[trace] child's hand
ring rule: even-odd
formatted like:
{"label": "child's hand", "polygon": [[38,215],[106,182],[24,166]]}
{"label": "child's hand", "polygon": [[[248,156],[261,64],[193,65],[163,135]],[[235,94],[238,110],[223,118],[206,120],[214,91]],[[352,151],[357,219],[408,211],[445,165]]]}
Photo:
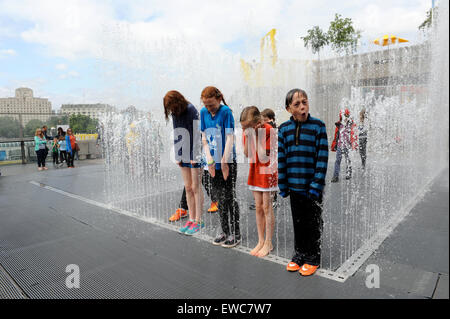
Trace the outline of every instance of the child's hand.
{"label": "child's hand", "polygon": [[225,181],[226,181],[229,175],[229,167],[227,163],[223,162],[222,161],[221,165],[223,177]]}
{"label": "child's hand", "polygon": [[282,198],[286,198],[290,195],[289,194],[288,192],[280,191],[280,195]]}
{"label": "child's hand", "polygon": [[214,177],[215,177],[215,163],[210,164],[212,165],[208,165],[208,170],[211,176]]}
{"label": "child's hand", "polygon": [[310,189],[308,193],[308,197],[312,200],[317,201],[315,202],[319,202],[320,198],[320,194],[316,191],[314,189]]}

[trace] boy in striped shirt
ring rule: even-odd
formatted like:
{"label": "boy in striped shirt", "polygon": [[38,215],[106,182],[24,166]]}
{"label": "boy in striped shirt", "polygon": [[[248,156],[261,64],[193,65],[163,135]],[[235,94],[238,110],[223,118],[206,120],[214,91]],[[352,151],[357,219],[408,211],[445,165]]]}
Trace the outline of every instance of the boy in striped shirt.
{"label": "boy in striped shirt", "polygon": [[306,92],[300,89],[293,89],[286,95],[286,110],[293,116],[279,127],[278,136],[278,167],[280,195],[284,198],[290,197],[291,208],[293,220],[295,242],[293,259],[287,266],[287,271],[299,271],[301,275],[306,276],[314,274],[320,264],[322,221],[322,200],[328,161],[328,141],[324,122],[309,115],[309,104]]}

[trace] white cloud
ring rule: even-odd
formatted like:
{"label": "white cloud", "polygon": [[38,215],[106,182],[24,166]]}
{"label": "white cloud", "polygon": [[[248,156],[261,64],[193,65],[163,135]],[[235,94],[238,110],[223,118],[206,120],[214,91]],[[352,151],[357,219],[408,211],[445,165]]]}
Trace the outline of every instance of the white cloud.
{"label": "white cloud", "polygon": [[58,70],[65,70],[67,69],[67,65],[62,63],[58,64],[54,67]]}
{"label": "white cloud", "polygon": [[16,51],[12,49],[0,49],[0,57],[12,56],[16,55]]}
{"label": "white cloud", "polygon": [[69,72],[62,74],[58,77],[61,79],[65,79],[78,78],[80,76],[78,72],[74,71],[69,71]]}
{"label": "white cloud", "polygon": [[[281,58],[310,58],[312,54],[304,48],[300,36],[306,35],[306,30],[317,24],[325,31],[336,13],[352,18],[357,28],[363,30],[363,36],[366,40],[389,32],[401,37],[403,33],[416,31],[430,5],[430,0],[366,0],[362,1],[350,0],[335,1],[317,0],[290,1],[256,0],[252,1],[232,0],[198,0],[194,2],[166,0],[103,1],[75,0],[60,1],[56,0],[1,0],[0,5],[0,17],[6,16],[19,24],[24,22],[19,37],[26,42],[38,44],[45,48],[48,56],[69,59],[95,58],[104,75],[104,81],[109,91],[102,96],[110,101],[114,98],[125,105],[127,98],[143,101],[153,98],[155,104],[160,102],[160,94],[171,87],[195,93],[207,84],[217,85],[225,91],[239,84],[239,54],[225,52],[224,46],[238,41],[241,54],[246,60],[259,59],[260,38],[272,28],[277,28],[278,53]],[[66,79],[80,77],[76,71],[68,72],[65,64],[55,65],[57,70],[64,71],[59,78]],[[198,101],[198,95],[192,95],[193,102]]]}

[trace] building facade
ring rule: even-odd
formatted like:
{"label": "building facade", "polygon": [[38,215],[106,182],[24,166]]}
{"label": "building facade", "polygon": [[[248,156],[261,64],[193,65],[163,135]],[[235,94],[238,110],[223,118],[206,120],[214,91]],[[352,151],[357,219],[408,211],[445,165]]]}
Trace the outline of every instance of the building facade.
{"label": "building facade", "polygon": [[18,120],[22,118],[22,125],[24,126],[32,119],[38,119],[42,121],[46,121],[53,115],[51,103],[47,98],[37,98],[33,96],[33,89],[23,87],[15,89],[15,97],[0,98],[0,117],[9,116]]}
{"label": "building facade", "polygon": [[111,112],[116,111],[114,107],[107,104],[102,104],[99,103],[95,104],[64,104],[61,106],[60,113],[62,115],[71,115],[75,114],[75,115],[79,114],[88,116],[94,119],[99,119],[102,113]]}

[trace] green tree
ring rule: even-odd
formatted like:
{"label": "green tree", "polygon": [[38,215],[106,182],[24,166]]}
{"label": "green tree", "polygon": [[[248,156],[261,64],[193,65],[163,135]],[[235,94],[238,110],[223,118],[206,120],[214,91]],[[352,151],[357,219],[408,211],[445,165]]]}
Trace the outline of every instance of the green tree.
{"label": "green tree", "polygon": [[437,18],[438,13],[438,9],[437,5],[434,9],[432,8],[429,9],[426,14],[426,18],[423,22],[418,28],[418,29],[422,31],[426,31],[430,29],[432,27],[433,21],[434,20]]}
{"label": "green tree", "polygon": [[36,131],[36,129],[41,128],[44,124],[41,120],[37,119],[32,119],[25,125],[24,132],[24,136],[34,136]]}
{"label": "green tree", "polygon": [[0,137],[9,138],[19,137],[20,133],[20,124],[18,120],[12,117],[0,117]]}
{"label": "green tree", "polygon": [[319,61],[320,59],[320,52],[323,47],[329,44],[329,41],[327,33],[323,32],[321,28],[319,26],[315,26],[311,29],[307,30],[307,36],[301,38],[304,42],[304,46],[311,49],[313,53],[314,54],[318,53]]}
{"label": "green tree", "polygon": [[48,127],[54,127],[56,128],[61,125],[68,125],[69,123],[69,119],[68,115],[63,115],[65,116],[52,116],[46,123]]}
{"label": "green tree", "polygon": [[357,30],[353,27],[353,21],[349,18],[344,18],[339,14],[335,14],[335,20],[330,23],[330,27],[327,33],[329,41],[333,50],[339,54],[343,52],[347,54],[352,54],[356,52],[358,40],[361,38],[361,31]]}
{"label": "green tree", "polygon": [[90,118],[89,116],[78,114],[74,114],[70,116],[69,120],[69,124],[72,129],[74,134],[83,133],[94,133],[99,122],[95,119]]}

